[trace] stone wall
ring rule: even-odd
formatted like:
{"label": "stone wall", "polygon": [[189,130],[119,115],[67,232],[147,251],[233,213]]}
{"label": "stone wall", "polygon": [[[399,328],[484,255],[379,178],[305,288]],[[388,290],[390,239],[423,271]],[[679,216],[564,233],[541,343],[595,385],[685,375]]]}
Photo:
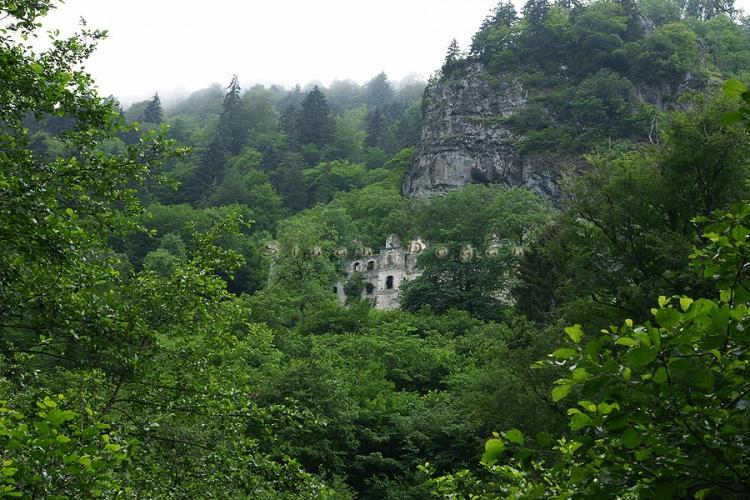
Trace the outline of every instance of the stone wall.
{"label": "stone wall", "polygon": [[416,259],[418,254],[426,248],[426,244],[421,240],[414,240],[404,247],[397,235],[390,235],[387,239],[384,247],[376,255],[367,249],[360,251],[357,257],[346,262],[346,278],[334,285],[339,302],[343,305],[347,303],[347,297],[344,291],[344,284],[357,272],[362,273],[364,280],[365,286],[361,297],[366,300],[370,300],[376,309],[395,309],[399,307],[399,293],[402,284],[418,277],[422,273],[416,267]]}

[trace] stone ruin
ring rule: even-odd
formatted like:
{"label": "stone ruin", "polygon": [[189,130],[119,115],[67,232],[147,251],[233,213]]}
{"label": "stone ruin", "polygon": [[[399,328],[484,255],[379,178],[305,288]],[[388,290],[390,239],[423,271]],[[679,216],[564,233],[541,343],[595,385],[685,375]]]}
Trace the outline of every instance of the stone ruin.
{"label": "stone ruin", "polygon": [[[399,309],[400,292],[402,284],[422,276],[422,271],[417,268],[417,256],[428,248],[427,243],[419,237],[403,247],[398,236],[392,233],[386,240],[385,246],[376,255],[372,249],[355,240],[357,247],[355,258],[343,261],[345,277],[337,281],[332,289],[341,305],[347,305],[353,297],[348,297],[346,293],[347,284],[357,273],[361,274],[363,287],[359,298],[370,301],[375,309]],[[455,259],[466,264],[476,258],[497,258],[506,247],[513,255],[519,256],[524,250],[510,241],[500,239],[496,234],[492,236],[482,252],[470,244],[463,244],[458,252],[444,245],[434,246],[434,256],[439,259]],[[266,244],[263,250],[263,255],[271,259],[269,280],[273,277],[274,258],[279,255],[281,248],[278,242],[273,241]],[[304,251],[295,245],[291,250],[291,255],[298,257],[304,256],[317,257],[324,253],[319,245]],[[337,259],[344,260],[350,255],[350,248],[340,247],[333,253]],[[510,300],[506,290],[498,290],[498,297]],[[512,272],[508,277],[508,282],[512,282]]]}
{"label": "stone ruin", "polygon": [[416,267],[417,255],[428,247],[422,239],[414,239],[406,247],[402,246],[398,235],[392,234],[386,240],[385,246],[376,256],[370,247],[361,246],[356,257],[345,263],[346,278],[336,283],[334,290],[340,303],[345,306],[348,298],[345,293],[344,284],[356,273],[361,273],[364,280],[364,287],[361,298],[372,302],[374,309],[397,309],[399,305],[399,292],[403,283],[413,280],[423,274]]}

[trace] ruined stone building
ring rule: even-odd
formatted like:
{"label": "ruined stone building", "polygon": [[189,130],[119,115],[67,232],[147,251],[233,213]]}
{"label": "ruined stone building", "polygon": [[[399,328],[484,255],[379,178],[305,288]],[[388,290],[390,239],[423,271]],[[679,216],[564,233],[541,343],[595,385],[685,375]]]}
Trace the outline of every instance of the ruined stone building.
{"label": "ruined stone building", "polygon": [[415,240],[403,247],[397,235],[390,235],[386,241],[385,247],[376,255],[368,247],[363,247],[355,258],[345,262],[346,278],[337,283],[334,288],[339,301],[343,306],[347,301],[344,284],[356,273],[361,273],[364,280],[364,288],[362,292],[362,298],[371,301],[376,309],[394,309],[399,307],[399,292],[402,284],[418,277],[422,274],[416,267],[416,256],[426,248],[426,244],[420,239]]}

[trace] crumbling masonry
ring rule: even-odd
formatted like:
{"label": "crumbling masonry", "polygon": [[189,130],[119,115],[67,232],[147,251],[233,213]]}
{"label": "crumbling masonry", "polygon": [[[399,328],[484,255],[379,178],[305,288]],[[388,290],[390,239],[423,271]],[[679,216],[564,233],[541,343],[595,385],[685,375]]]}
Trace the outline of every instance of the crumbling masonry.
{"label": "crumbling masonry", "polygon": [[362,298],[371,301],[375,309],[395,309],[399,307],[399,294],[402,284],[418,277],[421,273],[416,266],[417,255],[426,249],[426,243],[420,239],[410,242],[406,247],[402,247],[399,237],[391,234],[386,241],[385,247],[376,255],[367,246],[361,249],[358,256],[345,264],[346,278],[335,285],[334,290],[337,295],[339,302],[343,305],[347,303],[347,297],[344,290],[344,284],[356,273],[362,273],[364,280],[364,288],[362,292]]}

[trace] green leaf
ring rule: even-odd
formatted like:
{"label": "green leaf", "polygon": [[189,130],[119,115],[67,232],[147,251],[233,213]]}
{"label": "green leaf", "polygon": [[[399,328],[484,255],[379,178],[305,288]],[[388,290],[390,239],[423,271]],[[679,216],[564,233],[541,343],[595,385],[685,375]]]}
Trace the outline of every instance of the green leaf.
{"label": "green leaf", "polygon": [[524,439],[523,435],[520,430],[513,428],[504,433],[505,438],[509,441],[516,444],[520,445],[524,445]]}
{"label": "green leaf", "polygon": [[488,440],[485,444],[485,452],[482,457],[481,461],[488,465],[495,463],[505,450],[505,446],[502,440],[497,438],[493,438]]}
{"label": "green leaf", "polygon": [[546,432],[541,432],[536,435],[536,440],[538,444],[542,447],[549,447],[552,443],[552,435]]}
{"label": "green leaf", "polygon": [[589,378],[589,374],[585,368],[583,367],[578,367],[573,371],[571,379],[576,382],[581,382]]}
{"label": "green leaf", "polygon": [[559,359],[570,359],[576,356],[577,351],[571,348],[561,348],[554,351],[553,356]]}
{"label": "green leaf", "polygon": [[655,317],[658,323],[662,326],[666,328],[670,328],[676,326],[680,321],[680,313],[676,309],[672,308],[663,308],[656,311]]}
{"label": "green leaf", "polygon": [[652,452],[651,448],[644,448],[640,449],[635,452],[635,456],[636,460],[641,461],[642,461],[651,456]]}
{"label": "green leaf", "polygon": [[65,444],[71,441],[72,439],[67,436],[63,434],[59,434],[56,438],[56,442],[60,444]]}
{"label": "green leaf", "polygon": [[739,80],[735,79],[730,79],[725,82],[723,86],[723,90],[726,95],[736,96],[740,95],[748,90],[745,84]]}
{"label": "green leaf", "polygon": [[619,409],[619,405],[617,403],[611,404],[605,403],[607,402],[601,402],[597,407],[597,412],[603,415],[608,415],[614,410]]}
{"label": "green leaf", "polygon": [[582,328],[580,324],[575,324],[575,325],[567,327],[564,330],[567,335],[571,338],[574,343],[579,343],[583,335]]}
{"label": "green leaf", "polygon": [[57,402],[56,402],[48,396],[45,396],[42,402],[42,403],[38,405],[43,408],[47,407],[48,408],[56,408],[57,406]]}
{"label": "green leaf", "polygon": [[593,421],[589,416],[584,413],[577,413],[572,416],[570,423],[570,427],[572,431],[577,431],[583,428],[587,427],[591,425]]}
{"label": "green leaf", "polygon": [[552,395],[553,401],[557,402],[564,398],[570,393],[572,386],[571,384],[563,384],[555,387],[552,391]]}
{"label": "green leaf", "polygon": [[727,127],[735,125],[739,123],[743,120],[743,115],[738,111],[730,111],[723,114],[720,119],[720,123],[724,126],[728,126]]}
{"label": "green leaf", "polygon": [[681,297],[680,300],[680,305],[681,309],[685,312],[687,312],[691,304],[693,303],[693,299],[692,299],[688,297]]}
{"label": "green leaf", "polygon": [[627,428],[621,437],[621,441],[624,446],[629,449],[635,448],[642,443],[642,438],[639,432],[632,428]]}
{"label": "green leaf", "polygon": [[660,384],[664,384],[667,380],[667,373],[665,368],[663,367],[659,367],[655,372],[653,376],[653,380],[657,383]]}
{"label": "green leaf", "polygon": [[639,347],[641,348],[636,348],[629,351],[626,358],[631,367],[635,368],[639,368],[647,366],[655,360],[656,356],[656,352],[650,349],[643,347]]}
{"label": "green leaf", "polygon": [[619,337],[615,342],[616,345],[633,346],[637,346],[638,342],[634,339],[629,337]]}
{"label": "green leaf", "polygon": [[701,368],[693,377],[693,381],[695,384],[697,386],[708,391],[713,390],[715,382],[715,378],[713,373],[710,369],[706,368]]}
{"label": "green leaf", "polygon": [[624,414],[615,414],[608,418],[604,421],[604,425],[607,430],[611,431],[615,431],[626,427],[629,425],[628,420],[628,415]]}
{"label": "green leaf", "polygon": [[67,410],[53,409],[46,414],[46,419],[52,426],[56,427],[67,421],[71,420],[75,418],[75,414],[72,410]]}

